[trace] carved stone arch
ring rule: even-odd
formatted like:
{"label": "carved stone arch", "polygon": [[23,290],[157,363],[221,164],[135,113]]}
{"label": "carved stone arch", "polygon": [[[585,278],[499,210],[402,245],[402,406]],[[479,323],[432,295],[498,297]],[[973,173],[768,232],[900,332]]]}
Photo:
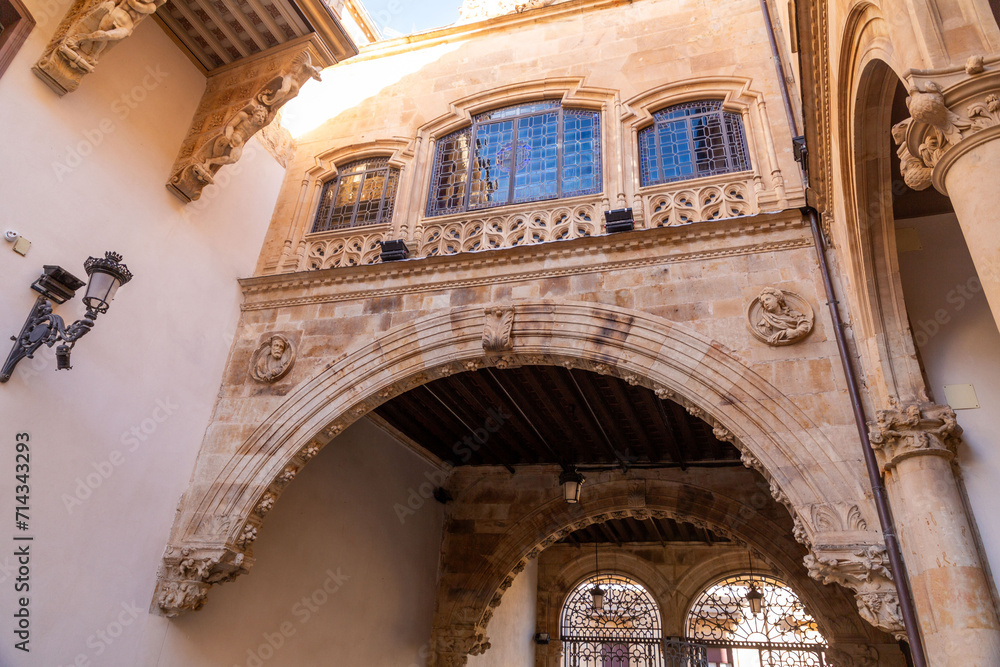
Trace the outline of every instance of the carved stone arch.
{"label": "carved stone arch", "polygon": [[[740,544],[747,544],[796,588],[796,592],[814,609],[823,609],[821,628],[829,638],[877,639],[880,634],[862,623],[853,609],[850,593],[842,589],[826,587],[811,579],[802,566],[802,549],[795,542],[790,531],[739,498],[681,481],[647,478],[644,507],[635,507],[628,501],[632,480],[620,477],[588,486],[586,497],[576,506],[567,506],[556,483],[548,487],[544,500],[518,513],[518,519],[505,531],[488,556],[480,559],[477,566],[466,574],[450,574],[440,581],[432,643],[438,650],[436,665],[460,665],[464,655],[476,655],[488,649],[488,626],[506,591],[530,561],[575,529],[615,519],[657,517],[674,519],[708,527]],[[696,575],[690,595],[701,593],[699,586],[719,575],[717,571],[708,577]],[[450,550],[447,541],[441,565],[448,571]],[[663,612],[664,597],[657,597]],[[464,497],[458,496],[455,501],[461,505]],[[588,567],[586,558],[582,558],[583,569]],[[734,565],[733,572],[746,569]],[[463,647],[460,651],[450,650],[456,646]]]}
{"label": "carved stone arch", "polygon": [[[763,94],[752,87],[752,80],[744,77],[725,77],[717,76],[681,80],[662,85],[623,101],[621,118],[624,135],[629,137],[624,163],[629,169],[628,180],[636,198],[641,199],[642,189],[639,168],[638,132],[653,123],[653,113],[667,107],[688,102],[707,100],[721,100],[723,109],[741,115],[747,140],[757,204],[756,210],[781,210],[788,207],[788,196],[780,165]],[[632,209],[641,211],[642,207],[636,203]]]}
{"label": "carved stone arch", "polygon": [[676,322],[607,304],[540,300],[515,302],[510,351],[491,355],[482,349],[487,316],[482,307],[466,306],[437,312],[397,327],[330,360],[323,370],[291,390],[256,429],[240,444],[224,441],[210,429],[198,458],[192,481],[179,506],[162,565],[155,604],[167,615],[200,607],[210,586],[247,571],[252,563],[252,543],[268,509],[305,463],[348,425],[393,396],[444,375],[492,365],[570,363],[649,386],[662,397],[677,399],[727,433],[770,478],[773,493],[789,506],[801,508],[817,503],[852,501],[866,497],[859,463],[842,455],[821,428],[776,387],[755,372],[722,345]]}
{"label": "carved stone arch", "polygon": [[884,405],[895,399],[905,402],[926,399],[926,388],[918,363],[906,313],[899,276],[892,208],[891,144],[889,135],[893,97],[900,79],[896,73],[900,68],[890,38],[890,28],[877,7],[868,1],[856,6],[849,15],[842,47],[838,96],[843,122],[840,128],[841,170],[845,191],[844,225],[832,230],[838,244],[845,248],[852,296],[856,302],[854,324],[861,354],[866,363],[869,388],[878,403]]}

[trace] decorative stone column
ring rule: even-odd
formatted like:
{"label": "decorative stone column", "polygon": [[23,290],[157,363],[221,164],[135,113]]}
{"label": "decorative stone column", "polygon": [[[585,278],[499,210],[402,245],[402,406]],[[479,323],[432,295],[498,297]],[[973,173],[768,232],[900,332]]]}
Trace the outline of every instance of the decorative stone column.
{"label": "decorative stone column", "polygon": [[929,663],[934,666],[961,665],[1000,665],[1000,626],[970,525],[951,466],[961,431],[957,424],[954,412],[947,406],[925,403],[900,406],[878,412],[877,422],[870,425],[871,440],[885,474]]}
{"label": "decorative stone column", "polygon": [[950,197],[996,322],[1000,325],[1000,232],[996,212],[1000,207],[1000,63],[994,63],[987,71],[980,58],[972,58],[962,72],[939,75],[935,81],[914,75],[915,85],[906,101],[912,117],[894,126],[892,132],[901,162],[901,172],[907,185],[917,191],[932,186]]}

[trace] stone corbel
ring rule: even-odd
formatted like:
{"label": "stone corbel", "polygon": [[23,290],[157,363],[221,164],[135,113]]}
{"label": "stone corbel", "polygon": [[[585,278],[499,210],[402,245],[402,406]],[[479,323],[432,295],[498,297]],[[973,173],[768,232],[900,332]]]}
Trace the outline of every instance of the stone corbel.
{"label": "stone corbel", "polygon": [[428,667],[463,667],[467,664],[469,656],[481,655],[491,647],[489,639],[485,634],[485,629],[477,625],[463,627],[453,626],[445,630],[436,631],[433,640],[433,655]]}
{"label": "stone corbel", "polygon": [[872,646],[861,644],[835,644],[825,652],[826,662],[831,667],[878,667],[879,652]]}
{"label": "stone corbel", "polygon": [[877,422],[869,424],[871,445],[876,452],[883,472],[891,470],[901,461],[911,457],[928,455],[944,457],[950,460],[954,457],[962,430],[957,423],[955,413],[949,406],[926,403],[913,404],[877,411]]}
{"label": "stone corbel", "polygon": [[935,80],[925,80],[914,84],[907,99],[907,104],[911,117],[893,127],[892,134],[901,161],[900,170],[906,184],[914,190],[924,190],[932,185],[945,195],[944,176],[950,166],[964,151],[980,142],[1000,136],[1000,117],[1000,71],[986,71],[980,62],[979,66],[964,70],[958,82],[945,88]]}
{"label": "stone corbel", "polygon": [[60,96],[77,89],[85,75],[94,71],[102,55],[116,44],[131,35],[138,24],[163,4],[166,0],[76,0],[67,12],[42,55],[31,70]]}
{"label": "stone corbel", "polygon": [[825,584],[838,584],[854,591],[859,614],[866,622],[905,641],[904,627],[897,594],[885,547],[879,544],[850,545],[815,547],[803,560],[811,577]]}
{"label": "stone corbel", "polygon": [[154,596],[154,609],[167,617],[175,617],[186,611],[197,611],[203,605],[208,592],[213,584],[225,582],[247,572],[252,564],[252,559],[246,557],[244,553],[222,548],[200,548],[168,546],[165,552]]}
{"label": "stone corbel", "polygon": [[272,122],[282,106],[297,95],[301,87],[310,79],[320,80],[320,69],[333,61],[325,49],[310,35],[215,71],[208,79],[205,91],[174,165],[166,187],[185,203],[198,199],[204,187],[214,183],[216,175],[222,167],[235,163],[241,158],[246,143]]}

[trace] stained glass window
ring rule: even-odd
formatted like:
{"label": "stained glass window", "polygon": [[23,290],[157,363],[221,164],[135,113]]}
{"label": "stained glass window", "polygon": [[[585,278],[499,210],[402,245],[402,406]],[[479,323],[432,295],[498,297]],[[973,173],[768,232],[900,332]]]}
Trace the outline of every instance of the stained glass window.
{"label": "stained glass window", "polygon": [[639,133],[641,185],[645,186],[713,175],[748,170],[750,165],[742,119],[739,114],[722,110],[722,101],[701,101],[673,106],[653,114],[654,124]]}
{"label": "stained glass window", "polygon": [[485,112],[474,117],[472,125],[438,140],[426,215],[433,216],[526,202],[598,193],[602,189],[601,170],[600,120],[598,112],[562,108],[557,100],[521,104]]}
{"label": "stained glass window", "polygon": [[389,166],[387,157],[353,162],[339,169],[337,176],[324,184],[312,232],[320,232],[346,228],[373,225],[390,222],[398,184],[399,170]]}

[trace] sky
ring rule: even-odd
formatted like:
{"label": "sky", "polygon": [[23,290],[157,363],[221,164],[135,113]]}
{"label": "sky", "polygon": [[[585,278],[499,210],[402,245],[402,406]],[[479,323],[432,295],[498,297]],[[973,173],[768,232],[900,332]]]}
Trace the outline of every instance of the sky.
{"label": "sky", "polygon": [[452,24],[458,20],[462,0],[363,0],[364,5],[387,39]]}

